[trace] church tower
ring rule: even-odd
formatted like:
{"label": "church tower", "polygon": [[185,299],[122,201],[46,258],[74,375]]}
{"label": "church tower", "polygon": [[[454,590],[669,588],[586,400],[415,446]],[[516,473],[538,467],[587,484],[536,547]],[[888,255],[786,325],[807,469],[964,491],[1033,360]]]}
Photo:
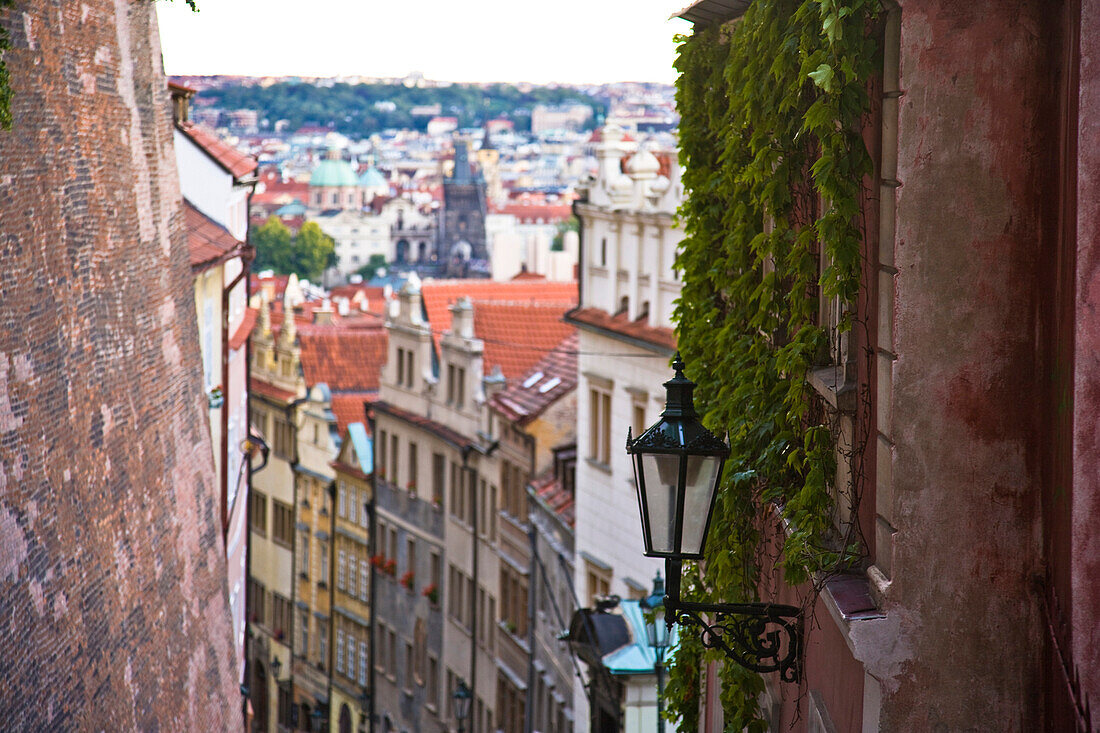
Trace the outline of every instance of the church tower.
{"label": "church tower", "polygon": [[471,169],[467,140],[455,138],[454,143],[454,167],[451,177],[443,179],[444,202],[438,249],[441,260],[446,263],[446,274],[451,277],[488,277],[490,273],[485,228],[485,220],[487,212],[486,185],[479,169],[476,173]]}

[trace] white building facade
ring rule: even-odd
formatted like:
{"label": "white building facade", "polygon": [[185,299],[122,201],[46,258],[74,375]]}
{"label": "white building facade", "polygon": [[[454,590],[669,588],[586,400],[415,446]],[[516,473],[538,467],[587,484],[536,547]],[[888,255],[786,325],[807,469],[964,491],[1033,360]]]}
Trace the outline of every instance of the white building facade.
{"label": "white building facade", "polygon": [[[659,560],[644,557],[641,530],[633,472],[624,447],[629,426],[636,434],[656,420],[665,403],[662,384],[671,377],[669,363],[676,349],[671,315],[681,287],[672,267],[681,235],[672,221],[683,194],[674,154],[651,152],[644,146],[621,164],[627,153],[619,127],[607,126],[597,150],[600,165],[596,177],[588,182],[587,196],[573,206],[581,222],[580,305],[566,316],[579,330],[576,495],[576,556],[575,585],[581,605],[592,608],[596,597],[610,595],[639,599],[649,594],[654,576],[662,567]],[[629,730],[642,730],[641,722],[654,719],[636,708],[653,704],[653,694],[627,684],[624,702],[631,701],[629,714],[621,718]],[[585,693],[578,683],[574,692],[577,732],[591,730]],[[640,675],[633,684],[650,687],[655,679]]]}

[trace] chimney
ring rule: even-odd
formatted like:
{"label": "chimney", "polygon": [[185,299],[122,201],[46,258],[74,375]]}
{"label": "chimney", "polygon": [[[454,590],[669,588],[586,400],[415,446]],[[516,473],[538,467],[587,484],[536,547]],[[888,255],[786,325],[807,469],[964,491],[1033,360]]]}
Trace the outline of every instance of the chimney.
{"label": "chimney", "polygon": [[474,338],[474,325],[473,310],[471,302],[469,298],[464,296],[451,306],[452,319],[450,331],[453,335],[464,338],[470,339]]}
{"label": "chimney", "polygon": [[184,123],[189,121],[189,108],[191,98],[195,95],[196,91],[187,87],[171,82],[168,85],[172,101],[173,121],[178,124]]}
{"label": "chimney", "polygon": [[334,321],[334,312],[332,308],[330,300],[326,298],[322,302],[321,307],[313,310],[313,323],[317,325],[331,325]]}

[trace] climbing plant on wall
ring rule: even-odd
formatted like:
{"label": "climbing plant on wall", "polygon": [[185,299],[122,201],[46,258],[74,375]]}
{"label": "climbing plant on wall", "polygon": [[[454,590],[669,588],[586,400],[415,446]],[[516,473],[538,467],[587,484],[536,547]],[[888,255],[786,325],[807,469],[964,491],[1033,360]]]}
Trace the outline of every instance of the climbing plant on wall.
{"label": "climbing plant on wall", "polygon": [[[862,184],[872,165],[859,130],[869,106],[868,81],[881,65],[872,29],[880,12],[880,0],[755,0],[737,22],[701,29],[679,40],[677,96],[683,179],[688,194],[681,211],[685,235],[677,266],[682,272],[683,288],[676,312],[680,348],[696,383],[696,404],[712,431],[728,432],[732,450],[712,523],[705,563],[685,570],[684,597],[696,600],[754,600],[764,573],[778,562],[788,583],[798,584],[838,569],[859,554],[858,542],[836,537],[831,486],[836,474],[836,435],[811,396],[808,373],[829,352],[830,334],[818,323],[819,295],[853,304],[860,286],[862,227]],[[684,633],[667,688],[668,710],[684,730],[698,730],[699,669],[710,653]],[[726,730],[765,730],[756,702],[764,681],[734,664],[721,665]],[[779,511],[787,529],[774,558],[762,550],[763,512]],[[850,313],[840,320],[840,332],[853,328]]]}
{"label": "climbing plant on wall", "polygon": [[[12,124],[11,109],[11,92],[9,73],[7,69],[4,57],[5,53],[10,47],[10,37],[4,26],[0,23],[0,129],[9,130]],[[14,6],[15,0],[0,0],[0,20],[3,20],[6,11]],[[184,0],[192,11],[198,12],[197,0]]]}

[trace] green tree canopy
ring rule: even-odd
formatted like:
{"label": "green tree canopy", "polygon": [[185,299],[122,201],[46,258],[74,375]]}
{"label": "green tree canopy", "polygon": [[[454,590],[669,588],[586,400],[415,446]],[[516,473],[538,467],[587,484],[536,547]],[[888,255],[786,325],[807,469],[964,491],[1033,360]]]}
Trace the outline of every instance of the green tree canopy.
{"label": "green tree canopy", "polygon": [[285,274],[294,271],[292,251],[293,245],[293,237],[291,232],[278,217],[271,215],[264,224],[250,233],[250,242],[255,248],[257,254],[252,268],[257,271],[271,269],[281,274]]}
{"label": "green tree canopy", "polygon": [[305,222],[301,228],[294,242],[293,253],[297,274],[301,277],[313,280],[318,280],[326,268],[336,265],[335,245],[334,240],[323,232],[316,222]]}
{"label": "green tree canopy", "polygon": [[253,267],[256,271],[270,269],[279,274],[295,273],[301,278],[317,280],[327,268],[336,264],[335,241],[323,232],[315,222],[305,222],[296,236],[274,215],[250,234],[250,241],[256,249],[256,257]]}

